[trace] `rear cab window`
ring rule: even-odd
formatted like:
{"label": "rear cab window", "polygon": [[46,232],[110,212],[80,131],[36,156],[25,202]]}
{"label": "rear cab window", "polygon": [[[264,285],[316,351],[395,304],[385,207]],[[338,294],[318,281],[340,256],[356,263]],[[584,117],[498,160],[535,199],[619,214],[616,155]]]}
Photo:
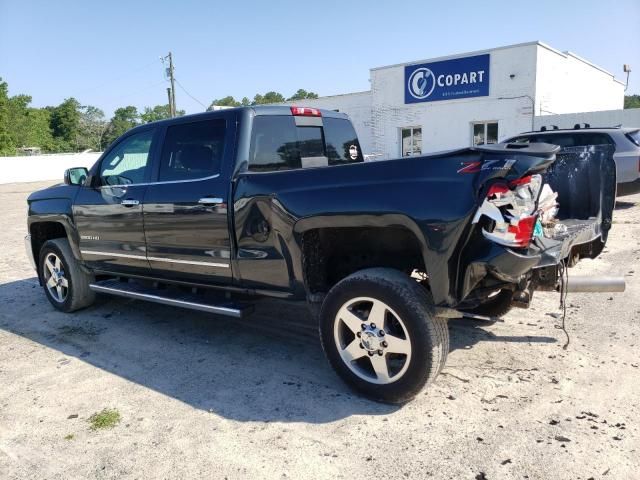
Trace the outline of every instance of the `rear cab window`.
{"label": "rear cab window", "polygon": [[350,121],[344,118],[316,117],[311,122],[297,121],[295,116],[258,115],[253,121],[249,165],[249,171],[261,172],[308,168],[363,162],[364,160],[355,131]]}

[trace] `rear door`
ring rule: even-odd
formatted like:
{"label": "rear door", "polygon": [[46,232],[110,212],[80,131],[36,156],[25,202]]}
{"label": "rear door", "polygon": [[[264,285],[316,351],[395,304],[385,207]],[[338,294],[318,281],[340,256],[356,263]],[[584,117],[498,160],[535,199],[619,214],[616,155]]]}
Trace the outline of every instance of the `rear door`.
{"label": "rear door", "polygon": [[234,157],[235,113],[221,113],[216,116],[197,121],[189,120],[167,126],[157,163],[154,168],[154,181],[149,185],[145,197],[143,210],[148,260],[155,275],[190,281],[226,284],[232,281],[231,260],[231,245],[227,213],[227,201],[230,185],[229,179]]}
{"label": "rear door", "polygon": [[93,268],[113,272],[146,274],[150,270],[145,251],[145,239],[143,225],[142,205],[151,171],[151,160],[157,144],[157,128],[150,127],[135,132],[119,140],[102,158],[93,174],[92,185],[81,187],[75,200],[73,208],[74,220],[79,233],[81,254],[84,261]]}

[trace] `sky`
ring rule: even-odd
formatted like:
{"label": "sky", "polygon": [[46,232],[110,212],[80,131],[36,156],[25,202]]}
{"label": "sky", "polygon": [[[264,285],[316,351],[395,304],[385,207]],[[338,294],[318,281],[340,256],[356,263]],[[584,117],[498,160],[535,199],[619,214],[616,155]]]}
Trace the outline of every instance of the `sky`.
{"label": "sky", "polygon": [[640,0],[581,0],[429,1],[285,1],[167,1],[127,0],[94,1],[46,0],[0,0],[0,75],[9,85],[10,96],[21,93],[32,95],[34,106],[56,105],[72,95],[84,105],[98,106],[110,117],[117,107],[133,105],[139,108],[167,103],[167,83],[159,57],[173,52],[177,81],[176,106],[190,113],[201,111],[215,98],[232,95],[238,99],[273,90],[289,96],[301,87],[323,96],[369,90],[369,68],[538,40],[561,51],[569,50],[625,80],[622,64],[631,64],[632,71],[627,94],[640,94]]}

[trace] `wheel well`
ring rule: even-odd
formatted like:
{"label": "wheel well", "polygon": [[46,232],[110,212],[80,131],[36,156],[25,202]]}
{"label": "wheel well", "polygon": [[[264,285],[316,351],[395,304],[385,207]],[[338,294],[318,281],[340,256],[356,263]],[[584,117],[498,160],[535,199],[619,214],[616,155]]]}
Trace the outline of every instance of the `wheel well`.
{"label": "wheel well", "polygon": [[422,251],[417,238],[411,231],[403,227],[347,227],[345,228],[331,228],[315,229],[305,232],[302,239],[303,264],[305,284],[310,294],[326,293],[335,284],[352,273],[365,268],[380,267],[394,268],[409,274],[415,270],[427,274],[422,255]]}
{"label": "wheel well", "polygon": [[58,222],[38,222],[30,225],[31,242],[34,255],[37,264],[38,262],[40,251],[46,241],[57,238],[67,238],[67,233],[63,225]]}

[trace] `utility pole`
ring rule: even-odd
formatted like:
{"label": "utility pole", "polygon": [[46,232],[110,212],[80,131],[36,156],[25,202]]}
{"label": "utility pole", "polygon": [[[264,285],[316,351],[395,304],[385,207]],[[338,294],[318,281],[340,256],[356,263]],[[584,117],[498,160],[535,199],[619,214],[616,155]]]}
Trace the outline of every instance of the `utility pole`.
{"label": "utility pole", "polygon": [[172,54],[170,51],[168,55],[169,59],[169,68],[171,87],[171,97],[172,101],[171,108],[172,108],[171,115],[172,118],[176,116],[176,110],[175,89],[174,72],[174,68],[172,58]]}
{"label": "utility pole", "polygon": [[170,79],[171,87],[166,90],[168,91],[169,103],[170,117],[175,117],[177,109],[176,110],[175,91],[174,66],[171,52],[169,52],[167,56],[160,58],[164,62],[165,59],[168,59],[169,66],[166,70],[166,73]]}
{"label": "utility pole", "polygon": [[171,92],[171,88],[169,87],[167,87],[168,102],[169,108],[169,115],[172,116],[173,109],[172,104],[173,104]]}

